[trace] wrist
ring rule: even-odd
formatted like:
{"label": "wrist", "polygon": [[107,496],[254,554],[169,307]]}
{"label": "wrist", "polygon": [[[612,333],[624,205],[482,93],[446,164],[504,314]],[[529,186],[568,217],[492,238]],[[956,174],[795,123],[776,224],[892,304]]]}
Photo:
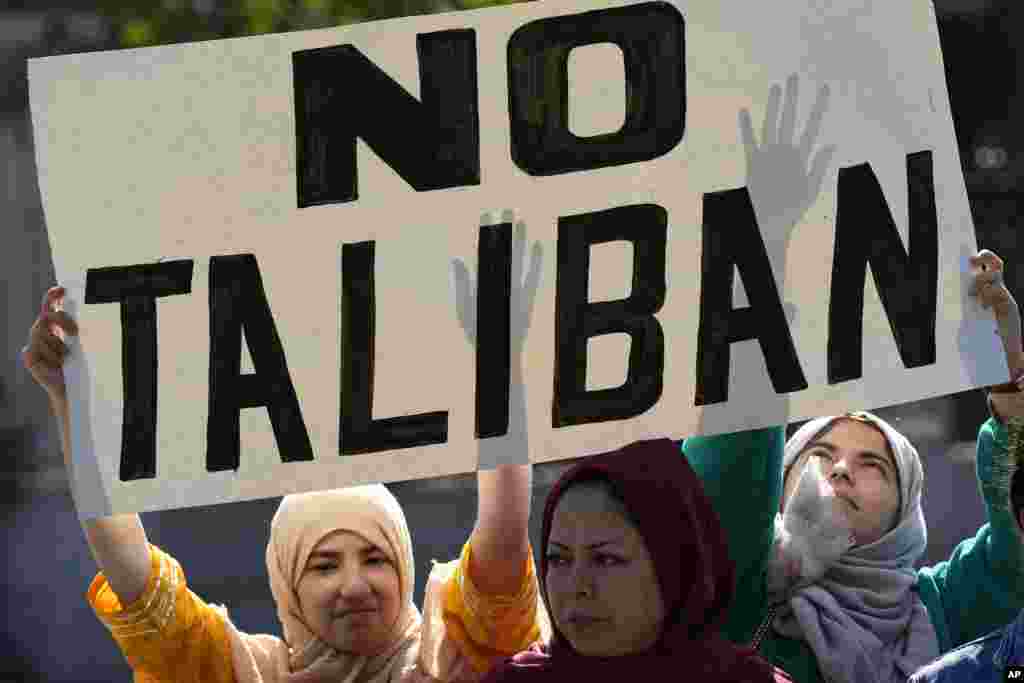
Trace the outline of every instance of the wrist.
{"label": "wrist", "polygon": [[1024,351],[1022,351],[1019,349],[1011,349],[1007,351],[1007,357],[1011,379],[1016,379],[1019,374],[1024,372]]}
{"label": "wrist", "polygon": [[65,391],[54,389],[47,392],[51,410],[55,417],[62,417],[67,413],[68,407],[68,399]]}
{"label": "wrist", "polygon": [[991,391],[987,393],[986,397],[990,414],[992,418],[996,420],[999,424],[1005,425],[1006,423],[1005,419],[1002,417],[996,408],[994,403],[992,399]]}
{"label": "wrist", "polygon": [[994,297],[993,306],[994,311],[998,314],[1009,314],[1018,310],[1018,304],[1006,288],[999,291],[1001,291],[1003,295]]}

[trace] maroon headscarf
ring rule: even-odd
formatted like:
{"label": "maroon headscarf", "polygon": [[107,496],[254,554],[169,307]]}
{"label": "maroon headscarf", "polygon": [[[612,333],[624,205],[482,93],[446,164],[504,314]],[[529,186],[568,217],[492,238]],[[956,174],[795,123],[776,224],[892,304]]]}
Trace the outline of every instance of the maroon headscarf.
{"label": "maroon headscarf", "polygon": [[665,606],[665,620],[660,638],[650,650],[636,654],[608,657],[593,657],[577,654],[552,620],[551,644],[538,644],[497,666],[483,679],[483,683],[565,683],[572,681],[628,683],[657,683],[661,681],[766,683],[787,678],[773,677],[773,667],[753,650],[733,645],[719,634],[733,595],[734,570],[721,524],[697,477],[676,443],[668,439],[636,442],[614,452],[588,457],[563,475],[547,497],[542,525],[539,577],[541,596],[551,613],[546,587],[547,549],[554,510],[562,494],[574,483],[595,478],[607,480],[624,502],[652,558]]}

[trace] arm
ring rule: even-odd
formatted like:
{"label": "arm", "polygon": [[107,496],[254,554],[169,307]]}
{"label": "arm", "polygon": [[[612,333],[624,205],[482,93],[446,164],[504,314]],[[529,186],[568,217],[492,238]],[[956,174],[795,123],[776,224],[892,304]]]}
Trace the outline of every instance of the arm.
{"label": "arm", "polygon": [[[515,225],[507,282],[512,289],[509,304],[509,420],[505,436],[478,440],[478,511],[476,524],[470,538],[472,549],[467,570],[480,592],[491,595],[515,595],[522,584],[530,554],[528,529],[531,499],[531,467],[528,456],[528,434],[525,384],[522,365],[524,345],[540,276],[541,253],[539,244],[534,244],[529,272],[523,275],[526,238],[523,222]],[[469,341],[475,346],[478,337],[475,288],[464,263],[456,259],[454,263],[456,312]],[[501,224],[511,227],[514,217],[512,211],[504,211]],[[489,227],[488,237],[498,236],[496,230],[509,228]],[[484,215],[481,226],[491,226],[490,215]],[[481,273],[480,277],[495,277],[495,273]]]}
{"label": "arm", "polygon": [[134,673],[134,681],[169,683],[235,683],[230,623],[225,609],[207,604],[188,588],[183,570],[176,560],[155,546],[148,546],[152,560],[148,580],[143,593],[135,603],[125,605],[113,591],[109,582],[101,573],[91,582],[86,598],[97,617],[106,627]]}
{"label": "arm", "polygon": [[[445,589],[445,627],[461,653],[467,657],[478,672],[486,671],[492,662],[522,650],[539,637],[540,629],[539,600],[528,532],[530,513],[532,468],[531,464],[502,464],[518,461],[526,450],[525,420],[526,412],[521,369],[513,371],[510,435],[520,431],[519,438],[480,442],[480,461],[478,475],[478,506],[477,521],[454,574]],[[519,453],[508,452],[514,446]]]}
{"label": "arm", "polygon": [[1009,507],[1009,485],[1016,467],[1015,458],[1008,450],[1009,435],[1006,425],[994,418],[987,421],[979,431],[977,446],[977,477],[985,503],[988,520],[973,537],[965,539],[957,545],[949,559],[931,567],[923,567],[918,574],[919,589],[937,631],[941,651],[946,651],[1003,626],[1013,620],[1024,606],[1024,577],[1019,532]]}
{"label": "arm", "polygon": [[736,591],[725,633],[733,642],[747,642],[762,619],[767,598],[765,574],[771,553],[774,530],[774,519],[781,503],[784,430],[781,426],[709,437],[690,437],[683,442],[683,452],[702,481],[705,491],[711,499],[728,538],[730,554],[736,565]]}
{"label": "arm", "polygon": [[[83,531],[94,559],[121,603],[127,605],[134,603],[144,592],[150,576],[151,564],[149,545],[140,517],[134,513],[90,520],[83,523]],[[70,471],[72,467],[71,457],[69,415],[66,397],[52,396],[50,402],[52,411],[58,422],[66,468]]]}
{"label": "arm", "polygon": [[[225,613],[207,605],[187,588],[183,572],[175,560],[149,543],[138,515],[117,515],[83,522],[83,530],[93,556],[101,571],[92,582],[86,599],[124,654],[138,681],[208,681],[212,683],[228,683],[233,680],[231,653]],[[48,291],[39,319],[33,325],[29,344],[23,352],[24,362],[34,378],[47,392],[52,413],[57,419],[65,465],[70,473],[72,466],[68,402],[62,367],[67,348],[52,328],[59,327],[67,334],[78,334],[75,322],[55,306],[64,293],[60,287]]]}
{"label": "arm", "polygon": [[530,557],[528,530],[531,496],[531,465],[502,465],[492,470],[478,472],[478,518],[470,540],[473,550],[469,565],[469,572],[475,584],[483,593],[495,595],[515,594],[521,585],[525,574],[524,568]]}
{"label": "arm", "polygon": [[[510,321],[509,423],[505,436],[478,440],[478,510],[476,524],[458,562],[435,567],[428,581],[424,604],[424,633],[432,634],[434,619],[443,619],[445,637],[479,674],[485,672],[496,659],[509,656],[525,648],[543,633],[545,617],[538,598],[538,588],[529,540],[532,470],[528,456],[528,432],[525,387],[522,364],[524,343],[540,273],[540,244],[534,245],[528,274],[521,276],[526,241],[524,224],[517,223],[512,243]],[[469,341],[475,346],[477,335],[475,291],[465,264],[456,260],[454,264],[456,313]],[[428,635],[421,647],[421,667],[436,678],[449,679],[453,660],[440,654],[446,650],[444,643]],[[502,224],[513,223],[512,213],[504,212]],[[481,225],[491,225],[487,215]]]}
{"label": "arm", "polygon": [[[77,322],[61,309],[65,288],[55,287],[47,291],[42,303],[40,312],[30,329],[28,345],[22,351],[23,363],[39,386],[46,392],[52,413],[57,420],[66,469],[71,473],[72,466],[68,402],[63,367],[67,349],[64,339],[66,335],[76,336],[78,332]],[[138,515],[121,515],[83,522],[83,530],[93,556],[101,571],[108,577],[111,586],[123,604],[129,604],[141,597],[149,578],[150,558],[147,540]]]}
{"label": "arm", "polygon": [[[1021,439],[1024,434],[1024,404],[1019,393],[991,393],[988,400],[993,417],[980,427],[977,444],[976,473],[989,521],[974,536],[961,542],[947,561],[919,570],[919,587],[939,637],[940,646],[944,651],[998,628],[1013,620],[1024,604],[1024,570],[1020,533],[1011,505],[1010,488],[1021,457]],[[975,272],[971,290],[983,306],[994,311],[1011,375],[1015,378],[1022,367],[1020,316],[1018,306],[1002,282],[1002,260],[992,252],[983,251],[971,259]]]}

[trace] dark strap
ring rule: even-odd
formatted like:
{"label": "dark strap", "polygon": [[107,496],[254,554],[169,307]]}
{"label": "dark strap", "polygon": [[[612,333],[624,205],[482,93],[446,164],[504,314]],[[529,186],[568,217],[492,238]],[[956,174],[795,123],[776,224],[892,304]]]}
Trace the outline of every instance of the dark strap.
{"label": "dark strap", "polygon": [[769,630],[781,603],[777,603],[770,606],[764,619],[755,633],[750,645],[753,650],[759,650],[762,643]]}

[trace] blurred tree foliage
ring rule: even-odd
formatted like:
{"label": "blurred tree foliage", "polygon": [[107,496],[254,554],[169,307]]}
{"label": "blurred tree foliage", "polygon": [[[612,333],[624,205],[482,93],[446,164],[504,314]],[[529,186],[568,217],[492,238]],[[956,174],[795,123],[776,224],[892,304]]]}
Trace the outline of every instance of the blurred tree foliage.
{"label": "blurred tree foliage", "polygon": [[508,4],[522,0],[99,0],[98,12],[110,20],[119,45],[126,48],[244,36],[275,32],[331,27],[343,24],[394,17]]}

